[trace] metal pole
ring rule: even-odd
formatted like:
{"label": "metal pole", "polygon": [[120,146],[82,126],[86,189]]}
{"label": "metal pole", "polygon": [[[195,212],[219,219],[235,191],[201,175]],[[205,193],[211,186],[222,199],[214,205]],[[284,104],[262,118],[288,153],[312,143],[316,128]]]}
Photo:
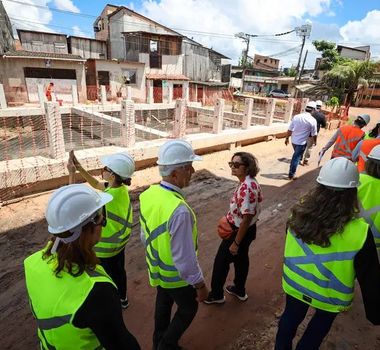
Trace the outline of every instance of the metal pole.
{"label": "metal pole", "polygon": [[298,79],[298,84],[300,83],[302,74],[304,69],[305,64],[308,53],[308,49],[305,54],[301,70],[300,71]]}

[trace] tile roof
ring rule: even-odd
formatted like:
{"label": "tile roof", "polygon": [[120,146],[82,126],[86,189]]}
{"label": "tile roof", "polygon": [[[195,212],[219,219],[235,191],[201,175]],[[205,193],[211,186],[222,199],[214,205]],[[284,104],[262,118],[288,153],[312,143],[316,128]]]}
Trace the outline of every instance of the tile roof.
{"label": "tile roof", "polygon": [[77,55],[58,53],[35,52],[29,51],[9,51],[3,55],[4,57],[21,58],[25,57],[28,58],[46,59],[61,60],[83,61],[87,61],[81,57],[82,56]]}

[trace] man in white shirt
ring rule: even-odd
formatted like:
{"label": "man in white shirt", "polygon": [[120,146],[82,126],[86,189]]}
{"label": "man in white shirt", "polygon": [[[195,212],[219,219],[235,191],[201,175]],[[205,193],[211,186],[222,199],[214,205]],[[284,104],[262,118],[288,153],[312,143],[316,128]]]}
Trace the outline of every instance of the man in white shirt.
{"label": "man in white shirt", "polygon": [[294,151],[291,161],[290,166],[288,177],[290,180],[294,180],[297,167],[302,158],[304,152],[306,148],[308,138],[311,136],[313,138],[313,142],[314,146],[316,145],[317,135],[317,123],[315,118],[311,114],[316,108],[316,102],[311,101],[306,104],[305,112],[294,116],[290,124],[285,141],[285,145],[289,145],[289,137],[291,136],[292,144]]}

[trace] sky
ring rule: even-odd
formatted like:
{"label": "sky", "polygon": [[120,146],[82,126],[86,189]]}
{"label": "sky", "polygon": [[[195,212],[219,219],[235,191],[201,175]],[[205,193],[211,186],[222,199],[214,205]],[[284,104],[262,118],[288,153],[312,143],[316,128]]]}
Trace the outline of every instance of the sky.
{"label": "sky", "polygon": [[[253,57],[255,53],[274,57],[280,59],[280,67],[289,67],[297,64],[302,39],[294,33],[276,37],[274,34],[283,33],[305,24],[312,24],[311,36],[306,41],[304,52],[308,51],[305,68],[314,68],[315,59],[319,54],[312,44],[313,40],[328,40],[342,45],[353,46],[371,45],[372,58],[380,61],[380,1],[376,0],[235,0],[132,0],[125,2],[117,0],[112,4],[125,6],[183,34],[231,58],[231,63],[236,64],[245,45],[235,34],[242,32],[259,36],[250,40],[249,55]],[[93,37],[93,23],[106,4],[113,2],[101,0],[2,0],[10,18],[14,29],[18,28],[56,32],[80,36]]]}

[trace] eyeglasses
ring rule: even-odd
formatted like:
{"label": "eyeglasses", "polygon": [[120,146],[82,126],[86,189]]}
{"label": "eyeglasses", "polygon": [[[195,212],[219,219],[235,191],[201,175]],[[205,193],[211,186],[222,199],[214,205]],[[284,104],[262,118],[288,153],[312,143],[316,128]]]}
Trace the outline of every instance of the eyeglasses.
{"label": "eyeglasses", "polygon": [[238,162],[234,162],[230,161],[231,162],[228,162],[229,167],[232,168],[238,169],[241,166],[245,166],[245,164],[243,163]]}
{"label": "eyeglasses", "polygon": [[95,226],[100,226],[105,227],[107,223],[107,221],[106,217],[101,214],[99,216],[99,214],[96,216],[90,222]]}

